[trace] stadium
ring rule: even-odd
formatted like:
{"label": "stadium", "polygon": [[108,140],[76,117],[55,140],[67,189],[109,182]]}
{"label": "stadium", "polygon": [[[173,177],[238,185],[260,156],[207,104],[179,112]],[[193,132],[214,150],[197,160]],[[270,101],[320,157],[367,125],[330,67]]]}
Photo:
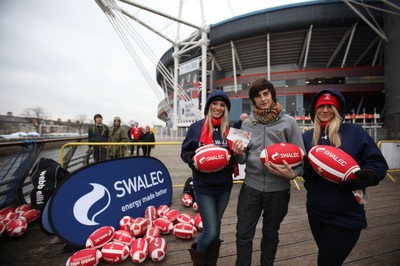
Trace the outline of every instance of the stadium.
{"label": "stadium", "polygon": [[[302,124],[310,123],[308,114],[312,96],[318,91],[325,88],[336,88],[342,92],[347,102],[346,119],[370,125],[379,129],[379,139],[398,139],[400,135],[398,125],[400,114],[400,91],[395,86],[400,83],[398,72],[400,55],[398,49],[400,42],[400,30],[399,7],[387,1],[311,1],[261,10],[232,18],[209,26],[207,53],[207,93],[214,89],[220,89],[226,92],[231,101],[230,122],[235,122],[242,112],[251,112],[251,104],[248,94],[249,85],[257,79],[263,77],[271,81],[275,86],[278,99],[285,109]],[[159,68],[157,72],[157,82],[164,90],[168,96],[158,105],[158,117],[167,123],[171,122],[171,110],[176,102],[179,127],[185,127],[195,120],[201,118],[200,110],[202,105],[201,80],[204,70],[201,65],[202,48],[198,47],[180,55],[179,87],[182,95],[174,102],[174,89],[165,79]],[[170,69],[174,67],[176,50],[172,47],[160,58],[159,63]],[[186,116],[194,105],[195,113]],[[183,101],[191,104],[182,105]],[[199,34],[196,40],[202,39]]]}

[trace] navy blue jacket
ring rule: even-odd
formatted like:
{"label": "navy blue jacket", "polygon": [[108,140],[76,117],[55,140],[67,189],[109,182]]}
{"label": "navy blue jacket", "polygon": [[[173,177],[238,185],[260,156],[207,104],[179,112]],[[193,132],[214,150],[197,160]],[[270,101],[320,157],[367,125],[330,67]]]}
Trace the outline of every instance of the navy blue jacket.
{"label": "navy blue jacket", "polygon": [[[199,193],[206,194],[217,194],[231,189],[233,184],[232,174],[233,174],[233,165],[228,165],[227,167],[217,172],[211,173],[204,173],[197,171],[192,171],[193,177],[193,187],[194,191]],[[182,144],[181,151],[181,157],[184,162],[189,163],[188,153],[193,152],[200,147],[199,145],[200,137],[204,121],[204,119],[198,121],[193,123],[189,128],[185,138]],[[214,131],[213,138],[213,144],[222,147],[229,149],[228,144],[226,140],[222,141],[220,133],[220,129],[219,127]]]}
{"label": "navy blue jacket", "polygon": [[[308,215],[323,222],[334,225],[349,228],[363,228],[367,227],[367,222],[363,205],[358,204],[352,192],[347,190],[339,190],[339,185],[326,180],[323,177],[310,179],[310,173],[306,171],[303,176],[305,180],[304,184],[307,191],[307,209]],[[363,128],[357,124],[347,123],[343,123],[340,128],[341,144],[340,148],[354,158],[359,165],[361,169],[369,169],[377,173],[381,180],[385,177],[388,166],[381,152],[373,140]],[[313,121],[315,116],[314,108],[316,100],[322,93],[330,92],[338,98],[341,104],[341,109],[339,112],[343,118],[345,111],[345,100],[341,94],[335,90],[323,90],[314,97],[311,106],[310,114]],[[303,132],[304,145],[307,154],[312,147],[312,141],[313,129]],[[318,145],[330,145],[328,136],[324,136],[324,132],[322,132]]]}

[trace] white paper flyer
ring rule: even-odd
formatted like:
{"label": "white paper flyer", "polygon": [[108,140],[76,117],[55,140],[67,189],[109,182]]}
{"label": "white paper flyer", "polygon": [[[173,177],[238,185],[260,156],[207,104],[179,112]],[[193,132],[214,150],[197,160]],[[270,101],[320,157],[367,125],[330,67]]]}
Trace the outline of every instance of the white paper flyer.
{"label": "white paper flyer", "polygon": [[228,137],[227,135],[227,139],[233,141],[237,139],[241,139],[244,145],[246,148],[251,138],[251,132],[249,132],[242,130],[236,128],[230,127]]}

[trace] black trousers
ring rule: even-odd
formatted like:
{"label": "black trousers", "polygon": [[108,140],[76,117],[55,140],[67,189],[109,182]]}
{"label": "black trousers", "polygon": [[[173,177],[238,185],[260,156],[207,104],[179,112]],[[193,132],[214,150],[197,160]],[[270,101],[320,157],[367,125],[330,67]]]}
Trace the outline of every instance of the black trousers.
{"label": "black trousers", "polygon": [[320,222],[320,221],[316,219],[309,216],[308,218],[311,230],[315,241],[318,247],[318,266],[338,266],[342,265],[345,260],[352,250],[356,244],[359,238],[362,229],[355,229],[340,227]]}

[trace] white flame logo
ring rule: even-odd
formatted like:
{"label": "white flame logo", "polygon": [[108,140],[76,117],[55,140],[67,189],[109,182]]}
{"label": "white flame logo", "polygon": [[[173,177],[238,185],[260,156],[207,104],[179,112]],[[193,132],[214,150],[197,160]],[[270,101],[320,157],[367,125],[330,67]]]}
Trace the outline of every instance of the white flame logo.
{"label": "white flame logo", "polygon": [[[93,190],[87,194],[78,199],[74,205],[73,210],[74,215],[77,221],[78,221],[82,224],[90,226],[91,225],[96,225],[100,224],[95,221],[95,218],[105,210],[110,205],[111,199],[109,191],[103,186],[99,184],[93,183],[89,183],[93,188]],[[90,218],[88,216],[89,211],[92,206],[98,201],[104,197],[107,197],[108,199],[106,206],[101,209]]]}

